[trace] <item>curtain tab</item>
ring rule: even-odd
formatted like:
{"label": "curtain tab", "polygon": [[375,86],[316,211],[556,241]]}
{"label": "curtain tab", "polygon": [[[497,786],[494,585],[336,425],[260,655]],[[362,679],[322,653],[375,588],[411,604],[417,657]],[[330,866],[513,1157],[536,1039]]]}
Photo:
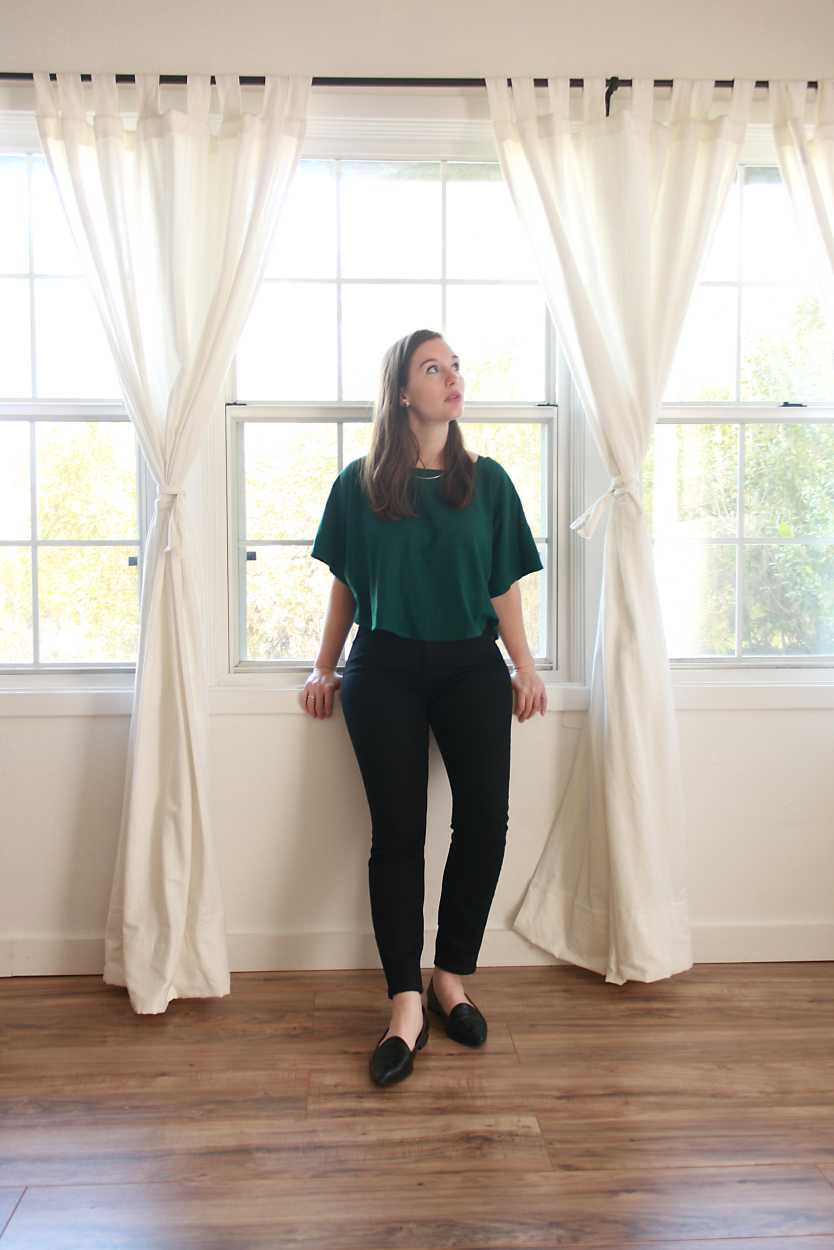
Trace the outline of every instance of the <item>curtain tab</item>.
{"label": "curtain tab", "polygon": [[571,523],[570,528],[577,531],[579,535],[587,539],[591,538],[602,516],[603,509],[611,504],[614,498],[629,496],[633,499],[639,510],[643,512],[638,478],[618,474],[611,478],[609,488],[601,495],[578,517]]}
{"label": "curtain tab", "polygon": [[164,551],[168,552],[177,549],[172,541],[172,523],[174,519],[174,512],[177,500],[185,497],[186,491],[182,488],[175,488],[169,487],[165,489],[160,488],[156,503],[158,515],[161,510],[167,514],[165,518],[166,531],[165,535],[166,541]]}

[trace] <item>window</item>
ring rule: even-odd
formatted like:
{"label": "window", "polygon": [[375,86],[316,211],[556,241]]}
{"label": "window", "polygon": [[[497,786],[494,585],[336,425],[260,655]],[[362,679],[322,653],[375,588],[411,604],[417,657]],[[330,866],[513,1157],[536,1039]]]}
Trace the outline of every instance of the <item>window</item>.
{"label": "window", "polygon": [[105,336],[79,268],[77,251],[65,223],[51,174],[42,154],[0,154],[0,328],[5,348],[0,357],[0,667],[5,673],[135,668],[138,640],[141,567],[150,479],[145,475],[132,424],[126,414]]}
{"label": "window", "polygon": [[685,664],[784,664],[834,655],[834,337],[824,318],[794,224],[791,205],[777,165],[741,164],[693,296],[643,475],[643,497],[654,545],[657,576],[670,657]]}
{"label": "window", "polygon": [[[460,355],[468,389],[462,422],[468,447],[499,459],[517,483],[545,570],[521,581],[526,628],[538,664],[554,681],[588,681],[601,574],[600,545],[572,535],[567,523],[609,484],[583,457],[584,421],[497,161],[488,106],[481,89],[436,90],[315,92],[302,159],[265,275],[210,431],[203,528],[213,576],[204,616],[215,685],[292,687],[314,659],[330,573],[308,553],[332,477],[367,447],[377,367],[389,341],[422,323],[442,331]],[[695,292],[642,479],[673,667],[821,669],[832,654],[832,498],[828,466],[834,405],[832,341],[796,251],[792,218],[772,150],[764,92],[732,193]],[[58,669],[62,685],[81,684],[94,668],[133,681],[144,541],[154,489],[125,412],[104,337],[83,282],[39,144],[31,107],[0,92],[4,111],[0,162],[0,530],[0,685],[43,684]]]}
{"label": "window", "polygon": [[333,479],[344,466],[368,450],[379,366],[388,344],[414,328],[439,329],[460,357],[467,398],[461,422],[466,446],[499,461],[515,481],[545,570],[520,582],[525,625],[531,650],[543,668],[551,655],[548,583],[553,571],[550,508],[555,415],[553,334],[540,283],[497,162],[301,160],[263,281],[239,346],[236,363],[236,402],[229,405],[229,446],[233,449],[237,524],[232,543],[232,596],[239,605],[232,662],[237,671],[274,667],[307,668],[315,659],[332,574],[308,554]]}

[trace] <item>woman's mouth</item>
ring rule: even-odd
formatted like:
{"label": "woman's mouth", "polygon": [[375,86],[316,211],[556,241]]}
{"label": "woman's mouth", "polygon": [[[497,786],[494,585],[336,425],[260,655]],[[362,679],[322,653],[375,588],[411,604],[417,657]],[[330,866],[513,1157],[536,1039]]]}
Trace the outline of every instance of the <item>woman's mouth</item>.
{"label": "woman's mouth", "polygon": [[446,402],[452,402],[461,399],[462,397],[460,393],[454,393],[451,395],[446,397]]}

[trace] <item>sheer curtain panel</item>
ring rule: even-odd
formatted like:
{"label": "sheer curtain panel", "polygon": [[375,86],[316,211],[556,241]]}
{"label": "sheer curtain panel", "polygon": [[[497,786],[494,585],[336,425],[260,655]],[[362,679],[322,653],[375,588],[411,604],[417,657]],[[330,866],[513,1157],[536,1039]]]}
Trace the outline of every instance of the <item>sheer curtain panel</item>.
{"label": "sheer curtain panel", "polygon": [[562,959],[605,975],[606,982],[653,981],[691,968],[684,813],[678,737],[651,540],[641,504],[638,474],[647,452],[693,288],[735,173],[751,107],[754,80],[736,80],[728,106],[716,99],[713,81],[675,80],[669,102],[660,102],[651,79],[634,78],[632,87],[618,89],[610,117],[605,112],[605,78],[584,78],[580,118],[571,118],[569,78],[552,78],[539,99],[532,78],[486,79],[499,160],[522,225],[536,257],[549,311],[560,336],[596,447],[610,474],[610,486],[570,527],[587,540],[604,518],[603,576],[592,665],[590,701],[564,797],[512,927],[530,941]]}
{"label": "sheer curtain panel", "polygon": [[304,139],[311,77],[267,76],[257,112],[244,112],[238,76],[216,76],[219,116],[210,117],[211,76],[189,74],[182,107],[162,111],[158,75],[136,75],[137,126],[129,128],[120,112],[115,75],[94,73],[90,87],[76,73],[34,74],[38,131],[116,365],[126,408],[159,489],[142,568],[139,643],[123,805],[105,939],[104,981],[126,987],[136,1013],[162,1013],[173,998],[224,996],[230,988],[222,893],[210,816],[207,683],[203,647],[203,584],[195,567],[197,548],[184,506],[184,490],[257,290]]}
{"label": "sheer curtain panel", "polygon": [[768,95],[774,142],[783,180],[792,202],[797,225],[797,235],[805,247],[811,270],[818,284],[818,292],[828,326],[834,335],[834,79],[819,80],[810,122],[806,120],[807,85],[805,81],[785,80],[771,81]]}

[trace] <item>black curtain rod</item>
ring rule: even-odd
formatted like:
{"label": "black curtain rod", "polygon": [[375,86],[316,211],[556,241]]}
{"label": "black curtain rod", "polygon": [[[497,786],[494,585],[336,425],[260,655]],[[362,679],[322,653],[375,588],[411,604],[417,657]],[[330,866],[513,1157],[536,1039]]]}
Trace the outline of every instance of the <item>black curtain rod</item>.
{"label": "black curtain rod", "polygon": [[[438,86],[487,87],[484,78],[364,78],[336,77],[312,77],[311,85],[320,87],[345,86],[393,86],[426,87]],[[609,117],[611,98],[619,86],[632,86],[632,78],[606,77],[605,112]],[[0,72],[0,81],[33,81],[33,73]],[[159,75],[160,85],[187,85],[187,75],[164,75]],[[240,85],[264,85],[265,77],[239,75]],[[134,84],[135,74],[114,74],[117,83]],[[673,87],[673,79],[656,79],[652,81],[655,87]],[[735,79],[714,80],[715,87],[733,87]],[[584,87],[584,78],[570,78],[570,87]],[[533,78],[534,87],[546,87],[549,80],[545,78]],[[769,88],[769,80],[755,80],[755,88]],[[807,88],[818,89],[818,81],[812,80],[807,82]],[[92,75],[81,73],[81,81],[91,81]],[[57,80],[57,74],[50,73],[50,79]],[[210,75],[211,84],[216,82],[215,75]],[[507,78],[507,84],[511,87],[511,79]]]}
{"label": "black curtain rod", "polygon": [[[477,86],[486,87],[485,78],[394,78],[312,77],[312,86]],[[158,76],[162,85],[186,85],[188,75],[173,75],[163,74]],[[33,81],[33,73],[0,72],[0,80]],[[632,86],[632,79],[614,76],[606,78],[609,90],[615,90],[619,86]],[[240,85],[265,85],[265,76],[253,76],[239,75]],[[116,83],[135,83],[135,74],[115,74]],[[653,86],[672,87],[674,79],[653,79]],[[735,79],[715,80],[715,87],[733,87]],[[571,77],[570,82],[571,87],[584,87],[584,79]],[[548,82],[548,78],[534,78],[534,86],[545,87]],[[755,88],[769,88],[769,80],[755,80]],[[92,74],[83,73],[79,76],[84,81],[91,81]],[[806,82],[809,88],[818,88],[818,81],[813,80]],[[57,81],[57,75],[50,72],[50,78]],[[215,76],[211,74],[211,82],[215,83]],[[511,86],[511,80],[508,76],[507,83]]]}

